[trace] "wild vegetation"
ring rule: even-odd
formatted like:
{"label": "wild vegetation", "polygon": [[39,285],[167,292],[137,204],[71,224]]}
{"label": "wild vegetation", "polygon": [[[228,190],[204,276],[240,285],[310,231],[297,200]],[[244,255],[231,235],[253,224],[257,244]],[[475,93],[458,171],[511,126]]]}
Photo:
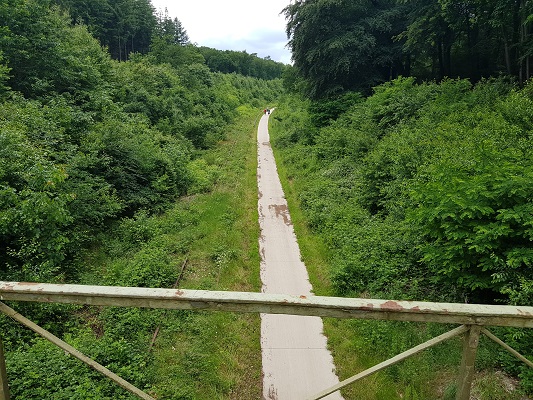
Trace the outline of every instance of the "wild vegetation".
{"label": "wild vegetation", "polygon": [[[416,84],[413,78],[400,78],[376,87],[371,97],[352,96],[352,104],[337,119],[322,127],[313,125],[315,106],[294,96],[281,105],[273,116],[274,146],[283,161],[288,181],[292,183],[309,228],[326,247],[328,256],[318,262],[329,266],[329,277],[335,294],[345,296],[455,302],[496,303],[530,305],[533,301],[533,283],[530,272],[532,263],[532,155],[531,146],[533,98],[530,87],[518,89],[504,80],[483,81],[474,86],[468,80],[446,80],[439,83]],[[347,340],[359,349],[368,349],[391,356],[416,337],[421,341],[435,334],[437,328],[420,328],[371,323],[355,322],[344,327],[360,334]],[[531,389],[531,371],[498,352],[487,356],[486,365],[495,368],[503,366],[522,377],[522,387]],[[530,356],[532,337],[528,331],[501,331],[502,335],[519,350]],[[424,382],[414,383],[411,377],[395,371],[396,378],[410,383],[410,391],[427,399],[437,395]],[[444,351],[451,359],[437,355],[420,370],[432,371],[438,366],[457,366],[458,351]],[[346,323],[332,322],[337,327]]]}
{"label": "wild vegetation", "polygon": [[[305,259],[318,293],[362,297],[459,302],[532,305],[533,297],[531,277],[533,230],[531,134],[533,127],[531,76],[532,32],[531,3],[520,1],[391,0],[354,2],[333,0],[292,2],[284,11],[288,21],[287,32],[295,66],[284,72],[284,86],[292,93],[273,114],[273,142],[292,209],[302,208],[296,219]],[[326,321],[326,328],[341,379],[438,334],[444,327],[398,323]],[[422,399],[454,398],[454,382],[459,356],[457,343],[451,343],[378,376],[366,384],[345,390],[348,398],[389,399],[397,398]],[[533,371],[483,342],[477,365],[491,378],[479,380],[475,389],[478,398],[495,399],[520,398],[522,392],[532,393]],[[497,334],[530,358],[533,337],[528,330],[501,330]],[[511,393],[494,383],[502,381],[503,372],[520,378],[520,388]]]}
{"label": "wild vegetation", "polygon": [[[258,290],[258,268],[254,126],[261,109],[282,93],[281,79],[260,79],[240,74],[224,74],[208,67],[199,49],[189,43],[180,21],[156,14],[148,1],[99,2],[11,0],[0,4],[0,280],[156,287],[172,287],[184,266],[182,285],[207,289]],[[30,304],[19,303],[14,308],[156,397],[172,399],[255,398],[259,392],[258,318],[194,313]],[[132,396],[3,316],[0,321],[13,399],[120,399]],[[150,352],[150,340],[158,325],[161,333]],[[256,62],[256,72],[273,61]]]}
{"label": "wild vegetation", "polygon": [[[254,126],[259,110],[282,96],[281,79],[291,94],[283,98],[272,117],[273,142],[300,242],[317,294],[419,300],[531,305],[533,301],[533,205],[533,160],[532,156],[533,92],[530,82],[532,3],[518,0],[465,1],[443,0],[350,2],[341,0],[297,1],[287,6],[289,44],[293,51],[293,69],[252,54],[195,47],[178,19],[155,11],[148,0],[7,0],[0,5],[0,279],[171,288],[183,269],[184,287],[205,289],[259,290]],[[164,399],[260,398],[259,321],[255,316],[24,304],[15,308],[138,386]],[[132,397],[5,318],[0,319],[13,398],[118,399]],[[444,326],[329,320],[325,324],[340,376],[344,378],[442,332]],[[460,344],[452,342],[345,391],[346,398],[385,399],[452,399]],[[477,363],[481,370],[475,389],[480,399],[517,399],[533,390],[533,372],[483,341]],[[497,334],[526,356],[533,357],[530,331],[497,329]],[[511,392],[495,384],[518,376],[519,388]],[[150,338],[158,326],[161,333],[149,351]]]}

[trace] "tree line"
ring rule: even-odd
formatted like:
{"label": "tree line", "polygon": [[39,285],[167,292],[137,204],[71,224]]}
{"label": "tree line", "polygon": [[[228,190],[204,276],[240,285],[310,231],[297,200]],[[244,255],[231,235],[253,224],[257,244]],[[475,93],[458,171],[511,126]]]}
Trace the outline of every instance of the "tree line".
{"label": "tree line", "polygon": [[95,1],[75,0],[45,0],[50,4],[56,4],[69,13],[73,24],[83,23],[100,43],[107,48],[112,58],[116,60],[126,60],[134,53],[146,54],[152,50],[161,57],[160,61],[173,64],[188,63],[191,58],[206,63],[212,71],[227,73],[235,72],[247,76],[251,76],[266,79],[280,78],[285,66],[268,58],[261,58],[247,52],[226,51],[196,46],[191,43],[185,28],[177,17],[170,17],[167,10],[155,10],[150,0],[99,0]]}
{"label": "tree line", "polygon": [[369,93],[371,87],[399,76],[413,76],[421,80],[452,78],[466,78],[474,81],[500,74],[512,76],[521,83],[532,77],[531,58],[533,54],[533,4],[524,0],[421,0],[412,1],[398,0],[367,0],[357,1],[339,0],[308,0],[293,2],[284,9],[288,21],[287,30],[295,67],[305,80],[307,93],[316,98],[330,97],[351,90],[357,90]]}

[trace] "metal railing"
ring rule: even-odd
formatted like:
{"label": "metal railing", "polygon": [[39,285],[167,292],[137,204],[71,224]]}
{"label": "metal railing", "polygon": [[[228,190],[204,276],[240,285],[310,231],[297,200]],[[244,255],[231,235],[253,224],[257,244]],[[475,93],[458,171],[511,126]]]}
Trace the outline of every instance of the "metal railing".
{"label": "metal railing", "polygon": [[[98,286],[67,285],[15,282],[0,282],[0,301],[23,301],[108,306],[221,311],[245,313],[287,314],[325,317],[445,323],[460,326],[396,356],[354,376],[309,398],[320,399],[352,383],[414,355],[426,349],[458,335],[464,335],[463,352],[456,400],[469,400],[476,355],[480,334],[484,334],[531,367],[533,363],[518,353],[487,330],[484,326],[499,326],[533,328],[533,307],[400,301],[310,296],[298,296],[245,292],[237,292]],[[113,380],[119,385],[142,399],[154,400],[148,395],[81,353],[66,343],[27,319],[5,304],[0,303],[0,311],[31,329],[48,340]],[[2,347],[0,341],[0,400],[10,399]]]}

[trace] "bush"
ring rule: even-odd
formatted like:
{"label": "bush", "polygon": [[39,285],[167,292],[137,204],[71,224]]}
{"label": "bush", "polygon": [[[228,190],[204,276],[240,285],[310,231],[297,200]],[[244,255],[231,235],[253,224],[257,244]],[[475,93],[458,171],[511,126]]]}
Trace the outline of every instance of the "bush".
{"label": "bush", "polygon": [[[475,86],[462,79],[416,85],[412,79],[398,79],[376,88],[374,95],[354,105],[329,125],[314,132],[311,140],[302,140],[290,126],[305,126],[310,116],[295,99],[274,118],[275,142],[310,227],[321,236],[331,255],[329,270],[336,290],[340,295],[454,302],[460,301],[525,305],[533,301],[532,267],[533,217],[533,172],[531,87],[516,91],[504,80],[482,81]],[[523,388],[531,388],[529,372],[515,361],[491,353],[488,366],[492,368],[503,365],[510,372],[521,377]],[[503,330],[501,336],[526,355],[530,355],[531,337],[522,329],[520,334]],[[392,332],[369,332],[369,341],[383,339],[388,343],[397,339]]]}
{"label": "bush", "polygon": [[[41,339],[37,339],[32,345],[9,353],[6,359],[7,368],[9,372],[10,388],[12,397],[22,399],[51,399],[66,400],[77,399],[81,400],[92,399],[96,400],[109,399],[131,399],[135,397],[114,383],[55,346]],[[85,346],[80,346],[80,350],[125,379],[143,388],[146,383],[142,376],[146,362],[143,355],[126,342],[122,340],[95,340],[85,341]],[[82,345],[78,341],[74,341],[74,345]]]}
{"label": "bush", "polygon": [[72,196],[61,189],[67,175],[64,168],[48,161],[42,151],[32,146],[25,136],[15,127],[4,126],[0,132],[0,235],[1,263],[6,267],[2,269],[3,280],[55,280],[61,275],[60,264],[64,262],[69,241],[66,228],[72,223],[72,217],[68,210],[68,203],[72,200]]}

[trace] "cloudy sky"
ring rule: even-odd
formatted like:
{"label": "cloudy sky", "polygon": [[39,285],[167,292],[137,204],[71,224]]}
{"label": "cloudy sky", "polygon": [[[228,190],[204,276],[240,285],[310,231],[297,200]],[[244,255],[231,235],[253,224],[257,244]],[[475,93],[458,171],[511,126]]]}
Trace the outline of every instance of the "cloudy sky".
{"label": "cloudy sky", "polygon": [[285,20],[283,15],[279,15],[282,9],[289,4],[291,0],[270,0],[264,1],[254,0],[151,0],[156,10],[167,8],[171,18],[177,17],[185,28],[191,41],[200,45],[225,50],[247,51],[249,53],[257,53],[259,57],[269,56],[274,60],[290,64],[290,52],[286,47]]}

